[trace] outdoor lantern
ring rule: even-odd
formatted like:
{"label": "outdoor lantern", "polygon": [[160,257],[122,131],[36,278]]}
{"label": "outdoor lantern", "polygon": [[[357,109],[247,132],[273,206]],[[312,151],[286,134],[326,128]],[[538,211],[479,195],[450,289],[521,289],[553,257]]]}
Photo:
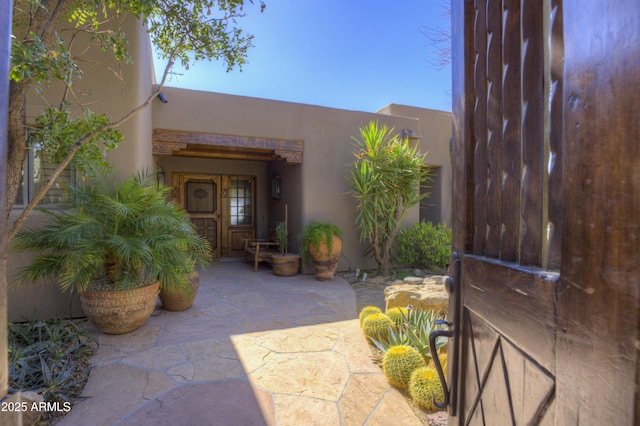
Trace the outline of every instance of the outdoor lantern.
{"label": "outdoor lantern", "polygon": [[280,200],[281,198],[281,176],[277,175],[279,176],[274,176],[272,179],[272,199]]}
{"label": "outdoor lantern", "polygon": [[165,182],[166,174],[164,170],[162,168],[158,167],[157,174],[157,181],[158,185],[165,185]]}

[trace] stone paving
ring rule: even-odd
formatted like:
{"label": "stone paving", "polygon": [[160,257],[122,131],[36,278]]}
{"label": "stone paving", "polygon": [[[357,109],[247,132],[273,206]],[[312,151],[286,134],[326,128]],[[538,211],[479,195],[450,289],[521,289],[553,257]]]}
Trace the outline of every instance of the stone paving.
{"label": "stone paving", "polygon": [[200,274],[200,289],[193,307],[186,312],[174,313],[158,309],[144,326],[130,334],[115,336],[105,335],[88,325],[100,342],[99,350],[92,360],[92,373],[82,395],[87,398],[75,406],[59,425],[217,425],[421,425],[401,394],[387,383],[379,368],[372,362],[370,350],[359,328],[356,312],[354,292],[348,283],[338,276],[333,282],[318,282],[313,276],[277,277],[266,264],[257,272],[233,258],[219,263]]}

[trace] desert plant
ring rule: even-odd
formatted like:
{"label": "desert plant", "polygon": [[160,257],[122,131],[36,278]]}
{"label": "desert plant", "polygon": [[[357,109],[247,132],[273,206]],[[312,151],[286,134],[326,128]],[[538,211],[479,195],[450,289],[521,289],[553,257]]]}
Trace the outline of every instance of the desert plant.
{"label": "desert plant", "polygon": [[388,309],[385,313],[394,323],[398,327],[399,327],[408,320],[409,312],[408,308],[402,307],[395,307]]}
{"label": "desert plant", "polygon": [[403,389],[407,389],[412,373],[418,368],[426,366],[424,359],[416,349],[410,346],[402,345],[391,347],[385,354],[383,358],[383,372],[388,382],[393,386]]}
{"label": "desert plant", "polygon": [[364,318],[362,325],[362,329],[365,335],[370,339],[385,339],[388,335],[389,329],[393,327],[393,323],[385,314],[381,313],[374,313]]}
{"label": "desert plant", "polygon": [[32,283],[41,278],[56,278],[62,290],[85,291],[95,280],[104,277],[102,290],[118,290],[135,288],[159,280],[161,288],[173,291],[188,287],[188,275],[196,266],[205,267],[210,259],[209,244],[197,234],[187,214],[165,198],[169,188],[158,186],[151,173],[136,175],[117,182],[108,174],[85,184],[68,188],[72,207],[60,213],[45,211],[52,219],[51,223],[40,229],[23,229],[16,235],[12,251],[33,250],[37,253],[22,271],[18,283]]}
{"label": "desert plant", "polygon": [[[42,395],[45,402],[73,403],[80,395],[89,376],[89,358],[97,348],[97,343],[92,336],[77,326],[74,322],[67,320],[38,321],[34,320],[22,324],[8,323],[8,389],[11,394],[20,391],[32,391]],[[50,412],[47,416],[54,415],[58,412]],[[52,418],[44,418],[49,422]]]}
{"label": "desert plant", "polygon": [[[436,323],[440,316],[433,310],[426,310],[408,309],[408,314],[404,317],[405,321],[395,326],[397,327],[390,327],[386,334],[381,334],[378,336],[373,336],[370,340],[379,350],[385,353],[391,348],[397,345],[406,345],[411,346],[417,349],[427,363],[431,360],[431,355],[429,343],[429,335],[439,327]],[[447,340],[442,338],[436,341],[436,349],[443,352],[443,347],[447,344]]]}
{"label": "desert plant", "polygon": [[[410,312],[408,321],[404,329],[406,333],[409,343],[421,353],[427,362],[431,359],[431,355],[429,343],[429,334],[440,327],[435,323],[439,318],[439,314],[433,310],[417,310],[415,309]],[[436,341],[436,349],[439,349],[448,343],[446,339],[441,338]]]}
{"label": "desert plant", "polygon": [[398,134],[392,136],[393,130],[372,121],[367,125],[360,128],[361,140],[356,139],[353,168],[346,182],[357,203],[356,225],[360,228],[360,240],[369,242],[373,256],[378,265],[378,274],[388,277],[392,249],[396,236],[401,227],[401,223],[408,209],[418,203],[429,194],[419,191],[429,177],[429,171],[425,163],[426,156],[419,153],[417,145],[412,147],[408,139],[401,139]]}
{"label": "desert plant", "polygon": [[444,398],[444,392],[436,370],[431,367],[420,367],[413,372],[410,378],[408,389],[412,399],[418,406],[429,412],[434,412],[439,410],[434,404],[433,400],[442,401]]}
{"label": "desert plant", "polygon": [[331,223],[327,222],[313,221],[304,227],[302,232],[299,236],[301,240],[301,254],[303,261],[307,262],[309,259],[309,249],[312,247],[319,251],[321,243],[323,243],[327,245],[329,253],[331,253],[333,248],[333,237],[334,235],[342,239],[343,234],[342,230],[337,226]]}
{"label": "desert plant", "polygon": [[370,342],[376,347],[383,353],[385,353],[392,347],[400,345],[404,345],[411,346],[406,334],[402,327],[398,328],[391,326],[388,330],[386,336],[382,335],[377,338],[373,337],[369,338]]}
{"label": "desert plant", "polygon": [[433,270],[439,270],[446,269],[451,255],[452,231],[445,223],[441,223],[434,225],[430,222],[421,221],[423,222],[413,224],[410,228],[403,230],[397,238],[398,248],[396,256],[396,260],[401,263],[408,264],[413,267],[418,267]]}
{"label": "desert plant", "polygon": [[[438,354],[438,358],[440,362],[440,364],[445,375],[446,375],[447,371],[447,366],[448,356],[446,352],[442,349],[446,349],[446,345],[439,350]],[[428,365],[430,367],[435,368],[434,361],[432,358]]]}
{"label": "desert plant", "polygon": [[360,326],[362,327],[363,322],[365,318],[372,314],[382,313],[382,311],[379,307],[375,306],[366,306],[360,311],[359,316]]}

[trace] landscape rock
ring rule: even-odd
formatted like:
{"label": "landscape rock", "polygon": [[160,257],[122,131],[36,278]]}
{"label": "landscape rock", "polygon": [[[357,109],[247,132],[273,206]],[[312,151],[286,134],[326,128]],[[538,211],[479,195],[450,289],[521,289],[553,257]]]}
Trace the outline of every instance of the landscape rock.
{"label": "landscape rock", "polygon": [[[394,307],[405,307],[409,305],[416,309],[420,309],[424,310],[433,309],[439,312],[447,311],[449,296],[443,284],[445,278],[435,276],[433,277],[416,280],[417,277],[406,277],[403,284],[395,284],[388,286],[385,290],[385,304],[387,310]],[[409,283],[407,283],[407,278],[412,278]]]}
{"label": "landscape rock", "polygon": [[370,278],[367,280],[375,283],[378,284],[384,284],[386,281],[385,277],[381,276],[377,276],[377,277]]}
{"label": "landscape rock", "polygon": [[29,391],[25,391],[20,393],[18,398],[20,403],[26,403],[27,410],[22,411],[22,418],[21,420],[23,425],[34,425],[38,424],[42,416],[42,412],[39,410],[32,410],[33,406],[33,403],[38,403],[44,402],[44,398],[41,394],[34,392]]}

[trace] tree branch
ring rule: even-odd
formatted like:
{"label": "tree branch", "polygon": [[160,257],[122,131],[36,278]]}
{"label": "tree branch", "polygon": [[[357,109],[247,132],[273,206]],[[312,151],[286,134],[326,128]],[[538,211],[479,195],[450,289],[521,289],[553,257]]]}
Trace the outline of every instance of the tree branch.
{"label": "tree branch", "polygon": [[170,59],[165,68],[162,79],[160,84],[143,103],[133,109],[116,121],[108,125],[94,131],[86,135],[76,143],[31,201],[25,207],[20,215],[13,224],[12,228],[8,236],[8,241],[12,240],[23,225],[31,212],[39,203],[44,197],[55,181],[64,170],[71,162],[78,150],[99,133],[110,129],[114,129],[121,125],[149,106],[152,100],[160,93],[166,82],[166,79],[174,63],[174,59]]}

